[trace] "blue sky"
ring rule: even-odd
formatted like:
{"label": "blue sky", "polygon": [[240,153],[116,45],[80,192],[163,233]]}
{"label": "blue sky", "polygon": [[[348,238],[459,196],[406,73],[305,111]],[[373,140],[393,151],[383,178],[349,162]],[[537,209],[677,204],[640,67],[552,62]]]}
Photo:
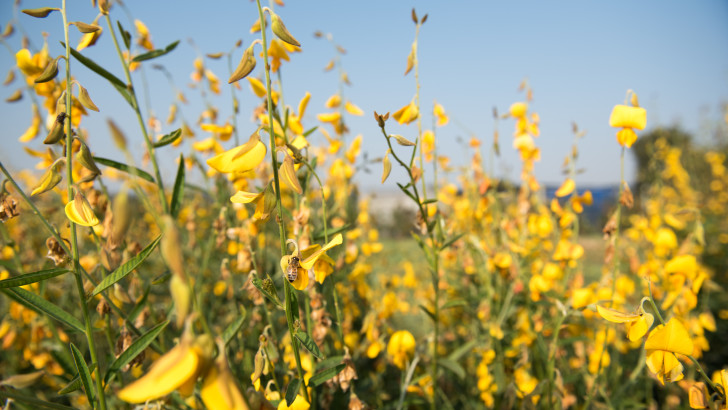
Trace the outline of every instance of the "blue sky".
{"label": "blue sky", "polygon": [[[413,5],[420,16],[430,14],[419,39],[422,111],[429,112],[434,99],[443,105],[451,118],[450,124],[438,131],[439,152],[450,156],[454,165],[469,163],[461,144],[475,134],[488,146],[493,134],[492,107],[504,112],[511,103],[525,98],[516,88],[527,77],[535,94],[531,107],[541,116],[541,136],[536,142],[542,150],[542,159],[535,167],[540,180],[557,185],[562,179],[561,164],[572,143],[571,122],[588,132],[580,144],[579,166],[586,169],[577,182],[598,185],[616,183],[619,178],[619,147],[607,122],[612,106],[623,101],[628,88],[636,91],[648,113],[648,128],[678,124],[705,142],[723,116],[722,107],[728,100],[728,2],[723,0],[687,1],[519,1],[373,1],[290,0],[276,10],[304,49],[283,66],[285,102],[295,106],[307,90],[313,94],[303,126],[316,126],[315,114],[326,111],[324,101],[338,90],[337,74],[322,70],[335,53],[329,42],[312,37],[316,29],[329,34],[348,51],[342,60],[353,86],[345,88],[345,96],[364,110],[365,116],[347,118],[351,136],[363,134],[363,149],[371,158],[383,156],[387,147],[372,117],[372,111],[393,112],[410,101],[415,92],[414,77],[402,77],[415,28],[409,16]],[[188,121],[194,122],[204,107],[198,91],[187,88],[194,58],[200,53],[228,52],[239,38],[247,45],[257,37],[247,31],[257,17],[256,5],[246,0],[201,2],[188,0],[125,1],[129,12],[147,25],[157,48],[182,39],[176,51],[153,62],[164,64],[191,102],[181,108]],[[83,126],[89,130],[91,148],[97,155],[123,160],[108,140],[106,118],[114,118],[133,142],[139,160],[143,144],[133,112],[106,82],[73,61],[72,73],[87,88],[101,112],[85,118]],[[0,161],[16,169],[32,167],[36,161],[24,154],[17,138],[30,124],[31,114],[28,96],[17,104],[3,102],[21,83],[17,81],[1,89],[3,134]],[[59,13],[45,19],[17,16],[35,47],[42,45],[41,31],[49,32],[51,55],[61,54],[62,26]],[[493,167],[498,175],[517,180],[520,164],[511,144],[512,121],[500,121],[501,157]],[[174,95],[162,73],[147,67],[145,71],[153,111],[164,120]],[[104,20],[105,31],[97,45],[83,52],[123,79],[123,74]],[[249,114],[258,101],[243,82],[239,122],[241,135],[247,136],[255,129]],[[88,1],[69,1],[69,19],[91,22],[97,14]],[[174,176],[173,158],[190,150],[187,146],[162,151],[163,175],[170,179]],[[361,174],[358,180],[367,191],[380,186],[381,164],[373,164],[371,175]],[[223,94],[211,99],[219,108],[222,122],[231,115],[229,88],[223,86]],[[225,60],[206,60],[206,64],[224,81],[229,74]],[[387,131],[414,139],[416,126],[395,126],[391,121]],[[0,24],[4,26],[13,16],[11,0],[0,3]],[[14,66],[14,56],[5,48],[0,63],[1,76]],[[111,15],[128,29],[133,28],[128,15],[117,6]],[[22,8],[58,5],[58,1],[24,0]],[[18,30],[7,42],[15,52],[21,47]],[[393,172],[388,186],[403,180],[400,173]],[[77,45],[80,35],[72,28],[70,42]],[[633,161],[627,161],[627,177],[634,175]],[[133,80],[139,89],[143,82],[138,72]],[[42,148],[41,136],[28,146]],[[164,125],[164,133],[177,128],[180,124]],[[234,55],[234,65],[243,53],[239,48]],[[423,125],[431,124],[430,116],[425,114]],[[314,142],[324,139],[319,133],[313,134]],[[261,63],[252,75],[261,73]],[[187,39],[193,38],[197,51]],[[197,139],[207,136],[200,130]]]}

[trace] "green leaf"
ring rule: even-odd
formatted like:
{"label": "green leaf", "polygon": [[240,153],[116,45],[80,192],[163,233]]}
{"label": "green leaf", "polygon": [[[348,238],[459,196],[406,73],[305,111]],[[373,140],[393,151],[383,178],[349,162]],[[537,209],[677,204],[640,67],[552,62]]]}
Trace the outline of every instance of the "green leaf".
{"label": "green leaf", "polygon": [[4,280],[0,280],[0,288],[9,288],[23,286],[32,283],[34,283],[58,276],[71,271],[63,268],[53,268],[51,269],[43,270],[22,275]]}
{"label": "green leaf", "polygon": [[312,133],[317,130],[318,126],[315,126],[311,128],[303,133],[303,136],[306,137],[307,137]]}
{"label": "green leaf", "polygon": [[127,50],[129,50],[131,45],[131,36],[130,32],[126,31],[123,27],[120,21],[117,21],[117,25],[119,29],[121,36]]}
{"label": "green leaf", "polygon": [[155,183],[154,178],[148,173],[138,168],[132,167],[122,163],[113,160],[100,157],[92,157],[96,163],[111,167],[134,175],[135,174],[139,177],[151,183]]}
{"label": "green leaf", "polygon": [[150,345],[169,323],[169,319],[159,324],[152,328],[137,339],[123,352],[114,361],[109,367],[104,377],[104,382],[106,385],[113,375],[123,367],[129,363],[139,354]]}
{"label": "green leaf", "polygon": [[[125,83],[89,58],[83,55],[75,49],[71,48],[69,49],[74,58],[88,68],[101,76],[111,83],[131,106],[136,109],[136,103],[133,95]],[[61,43],[65,49],[65,44],[61,42]]]}
{"label": "green leaf", "polygon": [[178,40],[166,46],[164,49],[157,49],[137,56],[131,61],[136,62],[140,62],[148,60],[159,57],[168,53],[175,49],[179,43],[179,40]]}
{"label": "green leaf", "polygon": [[300,341],[307,350],[315,356],[320,359],[324,359],[323,355],[316,344],[310,336],[305,332],[299,329],[295,334],[296,338]]}
{"label": "green leaf", "polygon": [[412,193],[409,192],[407,188],[399,183],[397,183],[397,186],[410,198],[414,201],[416,202],[414,203],[418,202],[416,198],[414,197]]}
{"label": "green leaf", "polygon": [[[56,393],[60,395],[65,395],[74,392],[82,388],[82,383],[80,375],[76,374],[76,376],[62,388]],[[89,367],[89,371],[93,372],[96,368],[96,364],[91,364],[93,366]]]}
{"label": "green leaf", "polygon": [[170,133],[165,135],[158,141],[152,144],[154,148],[159,148],[170,144],[176,141],[181,135],[182,130],[180,129],[175,130]]}
{"label": "green leaf", "polygon": [[325,369],[330,368],[328,367],[333,367],[343,362],[345,356],[341,355],[336,355],[338,356],[331,356],[317,363],[316,364],[316,370]]}
{"label": "green leaf", "polygon": [[449,301],[442,306],[440,310],[444,310],[457,307],[467,306],[467,302],[466,301],[461,299],[456,299],[458,300],[453,300]]}
{"label": "green leaf", "polygon": [[295,400],[297,396],[300,389],[301,381],[299,378],[294,378],[288,385],[286,390],[285,397],[286,403],[289,408]]}
{"label": "green leaf", "polygon": [[322,384],[337,375],[346,367],[346,363],[341,363],[337,365],[326,369],[313,375],[309,380],[309,387],[316,387]]}
{"label": "green leaf", "polygon": [[37,398],[20,394],[17,391],[8,389],[0,389],[0,399],[11,399],[19,403],[28,404],[34,409],[41,408],[61,410],[74,410],[74,408],[60,404],[44,401]]}
{"label": "green leaf", "polygon": [[70,344],[71,352],[78,371],[80,378],[90,404],[94,402],[95,392],[91,378],[91,374],[83,357],[83,355],[73,343]]}
{"label": "green leaf", "polygon": [[185,171],[185,162],[183,154],[180,154],[179,164],[174,184],[170,207],[171,216],[176,217],[178,213],[181,208],[182,201],[184,193]]}
{"label": "green leaf", "polygon": [[463,356],[471,351],[475,346],[479,342],[475,339],[473,339],[458,348],[449,355],[448,359],[452,361],[457,361]]}
{"label": "green leaf", "polygon": [[279,307],[282,308],[283,306],[280,301],[278,297],[271,294],[266,290],[263,288],[262,281],[260,278],[254,277],[251,281],[254,286],[265,296],[269,299],[275,304]]}
{"label": "green leaf", "polygon": [[161,239],[161,235],[160,235],[144,249],[138,254],[121,265],[113,272],[104,278],[95,288],[90,295],[95,296],[122,279],[135,269],[138,266],[151,254]]}
{"label": "green leaf", "polygon": [[243,325],[246,315],[246,311],[244,306],[240,305],[240,314],[233,323],[227,326],[222,335],[223,340],[226,346],[228,345]]}
{"label": "green leaf", "polygon": [[426,200],[422,202],[422,205],[425,205],[433,203],[437,203],[438,201],[438,199],[436,198],[433,198]]}
{"label": "green leaf", "polygon": [[438,364],[442,367],[449,370],[455,374],[459,379],[463,380],[465,377],[465,371],[461,365],[456,362],[446,358],[438,358]]}
{"label": "green leaf", "polygon": [[38,313],[45,314],[55,319],[69,327],[83,333],[85,329],[84,325],[77,319],[73,316],[59,307],[36,294],[21,288],[11,288],[9,289],[0,289],[0,291],[20,304],[33,310]]}
{"label": "green leaf", "polygon": [[430,311],[427,307],[421,304],[420,303],[419,308],[428,315],[433,322],[437,320],[436,319],[434,313]]}
{"label": "green leaf", "polygon": [[443,250],[447,248],[462,237],[465,235],[463,234],[459,234],[451,238],[446,242],[442,245],[440,246],[440,250]]}

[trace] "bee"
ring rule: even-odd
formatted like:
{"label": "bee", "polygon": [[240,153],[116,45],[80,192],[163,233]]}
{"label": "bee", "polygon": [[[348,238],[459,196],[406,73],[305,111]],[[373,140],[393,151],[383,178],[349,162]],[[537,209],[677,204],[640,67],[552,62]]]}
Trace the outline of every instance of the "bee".
{"label": "bee", "polygon": [[296,256],[291,256],[286,272],[287,279],[291,284],[297,279],[298,275],[298,270],[300,266],[299,263],[300,259]]}

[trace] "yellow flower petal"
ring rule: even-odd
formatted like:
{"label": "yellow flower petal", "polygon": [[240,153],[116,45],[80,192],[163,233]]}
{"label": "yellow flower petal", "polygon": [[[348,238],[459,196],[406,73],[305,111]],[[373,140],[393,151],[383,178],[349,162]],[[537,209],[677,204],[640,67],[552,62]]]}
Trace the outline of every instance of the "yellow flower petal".
{"label": "yellow flower petal", "polygon": [[359,107],[348,101],[345,104],[345,109],[349,114],[358,116],[362,116],[363,112]]}
{"label": "yellow flower petal", "polygon": [[341,102],[341,98],[339,94],[335,94],[330,97],[329,97],[325,103],[325,107],[328,108],[338,108]]}
{"label": "yellow flower petal", "polygon": [[249,203],[253,202],[257,200],[263,196],[263,192],[258,193],[254,193],[242,191],[239,191],[230,198],[231,202],[236,203]]}
{"label": "yellow flower petal", "polygon": [[599,315],[603,318],[611,322],[616,323],[625,323],[634,322],[640,319],[640,314],[629,314],[618,311],[610,308],[606,308],[599,305],[596,306]]}
{"label": "yellow flower petal", "polygon": [[261,98],[267,95],[266,89],[262,82],[256,78],[252,77],[247,77],[248,80],[251,86],[251,88],[254,93],[257,97]]}
{"label": "yellow flower petal", "polygon": [[638,138],[636,133],[630,128],[624,128],[617,132],[617,140],[620,145],[630,148]]}
{"label": "yellow flower petal", "polygon": [[652,325],[654,321],[654,315],[646,313],[640,316],[639,319],[633,322],[627,324],[627,335],[629,340],[634,342],[641,339],[645,335]]}
{"label": "yellow flower petal", "polygon": [[162,397],[172,392],[186,382],[189,378],[194,376],[198,370],[199,358],[193,349],[186,343],[181,343],[153,363],[147,374],[127,386],[118,393],[119,398],[130,403],[140,403]]}
{"label": "yellow flower petal", "polygon": [[559,187],[555,193],[556,198],[557,197],[564,197],[570,194],[574,191],[575,187],[575,182],[572,178],[567,178],[560,187]]}
{"label": "yellow flower petal", "polygon": [[616,105],[613,109],[609,121],[610,126],[620,128],[633,128],[641,130],[645,128],[646,124],[646,109],[639,107],[634,107],[623,105]]}
{"label": "yellow flower petal", "polygon": [[286,186],[301,195],[303,191],[297,177],[294,165],[293,160],[290,156],[286,156],[279,168],[279,175]]}
{"label": "yellow flower petal", "polygon": [[309,256],[300,263],[304,269],[310,269],[321,256],[329,249],[335,246],[340,245],[343,241],[343,236],[339,233],[328,243],[318,250]]}
{"label": "yellow flower petal", "polygon": [[257,133],[254,133],[247,143],[227,151],[207,160],[207,164],[219,172],[223,173],[238,172],[243,172],[251,170],[258,166],[263,160],[267,151],[266,146],[261,142]]}
{"label": "yellow flower petal", "polygon": [[685,326],[677,318],[671,318],[666,325],[660,325],[651,332],[645,344],[646,351],[659,350],[687,355],[692,355],[694,348],[693,343]]}
{"label": "yellow flower petal", "polygon": [[79,225],[86,226],[94,226],[100,223],[87,200],[81,194],[77,194],[75,198],[67,203],[65,207],[65,212],[68,218],[73,222]]}
{"label": "yellow flower petal", "polygon": [[280,401],[277,410],[307,410],[310,408],[310,404],[300,395],[297,395],[290,407],[286,405],[286,400],[284,399]]}
{"label": "yellow flower petal", "polygon": [[310,92],[306,92],[306,93],[299,103],[298,110],[298,117],[302,119],[304,115],[309,101],[311,97],[311,96]]}
{"label": "yellow flower petal", "polygon": [[516,102],[511,105],[509,109],[509,113],[512,117],[517,118],[519,118],[524,117],[527,111],[528,107],[527,103],[521,102]]}

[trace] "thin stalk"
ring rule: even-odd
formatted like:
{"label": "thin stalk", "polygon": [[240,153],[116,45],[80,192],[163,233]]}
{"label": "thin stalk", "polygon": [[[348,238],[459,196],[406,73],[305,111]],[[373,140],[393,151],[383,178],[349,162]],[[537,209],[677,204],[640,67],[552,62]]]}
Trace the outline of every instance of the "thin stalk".
{"label": "thin stalk", "polygon": [[155,151],[147,130],[139,105],[138,99],[132,81],[128,63],[124,57],[114,31],[114,27],[108,13],[105,16],[117,53],[122,64],[130,93],[134,103],[133,107],[143,135],[148,153],[155,173],[155,177],[159,190],[159,196],[165,213],[169,213],[169,205],[166,200],[163,182],[157,161]]}
{"label": "thin stalk", "polygon": [[[72,252],[73,271],[85,326],[85,332],[91,359],[91,367],[96,366],[96,373],[95,382],[98,405],[101,410],[106,410],[106,400],[100,376],[102,372],[98,361],[92,326],[80,271],[79,254],[76,231],[76,224],[70,220],[70,237]],[[67,121],[65,126],[66,138],[66,162],[67,196],[69,202],[74,199],[73,178],[73,152],[72,145],[73,141],[72,128],[72,83],[70,67],[70,49],[68,31],[66,0],[63,0],[61,14],[62,14],[65,42],[66,101],[65,100]]]}
{"label": "thin stalk", "polygon": [[[268,45],[266,35],[266,22],[263,10],[260,4],[260,0],[256,0],[261,26],[261,31],[266,84],[267,104],[267,108],[269,120],[269,127],[270,147],[278,213],[279,237],[282,257],[286,254],[286,235],[283,214],[276,150],[273,115],[273,104],[271,90],[270,66],[268,55]],[[293,314],[291,310],[292,306],[292,297],[293,287],[284,279],[286,315],[287,322],[299,378],[301,381],[301,391],[305,397],[306,401],[310,402],[304,382],[304,374],[301,362],[299,348],[295,334]]]}

